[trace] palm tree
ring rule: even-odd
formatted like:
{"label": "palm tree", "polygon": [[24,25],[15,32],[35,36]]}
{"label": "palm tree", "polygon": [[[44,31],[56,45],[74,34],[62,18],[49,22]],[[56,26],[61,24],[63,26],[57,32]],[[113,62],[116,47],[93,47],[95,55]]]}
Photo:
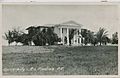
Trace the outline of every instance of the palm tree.
{"label": "palm tree", "polygon": [[93,45],[95,46],[97,43],[97,39],[95,34],[93,34],[95,33],[91,31],[86,29],[82,29],[81,33],[82,37],[86,40],[83,41],[86,46],[88,43],[94,44]]}
{"label": "palm tree", "polygon": [[19,39],[22,44],[25,45],[29,45],[30,44],[29,41],[30,43],[29,35],[24,33],[20,36],[20,38]]}
{"label": "palm tree", "polygon": [[4,39],[8,40],[8,44],[10,45],[10,43],[15,42],[16,42],[16,46],[18,42],[22,42],[20,40],[20,36],[21,36],[23,32],[18,29],[14,28],[13,30],[8,30],[7,34],[6,32],[4,38]]}
{"label": "palm tree", "polygon": [[91,43],[95,46],[98,42],[97,37],[95,35]]}
{"label": "palm tree", "polygon": [[118,32],[115,32],[112,36],[112,44],[118,44]]}
{"label": "palm tree", "polygon": [[13,35],[12,31],[8,30],[7,34],[6,32],[5,35],[2,37],[6,40],[8,40],[8,44],[10,45],[10,43],[14,42]]}
{"label": "palm tree", "polygon": [[108,31],[107,31],[103,28],[100,27],[99,30],[96,35],[97,37],[97,39],[100,44],[101,47],[102,42],[105,41],[106,43],[105,38],[106,40],[108,33],[107,35]]}
{"label": "palm tree", "polygon": [[71,41],[76,33],[77,33],[77,30],[75,29],[70,29],[69,34],[69,42],[71,46]]}
{"label": "palm tree", "polygon": [[40,31],[39,31],[34,35],[32,36],[32,40],[36,46],[42,46],[43,44],[43,38],[42,37],[43,33]]}
{"label": "palm tree", "polygon": [[88,38],[87,42],[93,44],[94,44],[94,47],[97,43],[97,39],[95,34],[94,36],[94,32],[88,31],[87,36],[87,40]]}
{"label": "palm tree", "polygon": [[47,31],[45,35],[46,35],[46,42],[50,45],[54,45],[56,43],[54,42],[59,42],[60,41],[57,35],[57,34],[54,33],[54,29],[51,27],[46,29],[48,30]]}
{"label": "palm tree", "polygon": [[[51,27],[44,27],[40,26],[42,27],[38,27],[33,31],[36,31],[34,35],[32,35],[32,41],[33,41],[35,45],[40,46],[46,45],[48,43],[50,45],[54,45],[54,43],[60,41],[60,40],[57,35],[57,33],[56,35],[53,31],[53,28]],[[42,28],[42,30],[39,29]],[[30,33],[31,33],[31,32],[30,31]]]}
{"label": "palm tree", "polygon": [[21,42],[21,39],[20,38],[23,33],[23,32],[18,29],[14,28],[12,31],[14,41],[16,42],[16,46],[18,42]]}
{"label": "palm tree", "polygon": [[82,44],[83,42],[86,46],[87,44],[90,40],[89,36],[90,38],[91,36],[90,30],[89,32],[87,29],[82,29],[81,32],[81,34],[84,39],[83,41],[82,39]]}
{"label": "palm tree", "polygon": [[34,40],[32,39],[36,37],[34,37],[37,32],[36,27],[32,26],[29,27],[25,30],[28,30],[28,35],[30,44],[31,46],[31,42]]}

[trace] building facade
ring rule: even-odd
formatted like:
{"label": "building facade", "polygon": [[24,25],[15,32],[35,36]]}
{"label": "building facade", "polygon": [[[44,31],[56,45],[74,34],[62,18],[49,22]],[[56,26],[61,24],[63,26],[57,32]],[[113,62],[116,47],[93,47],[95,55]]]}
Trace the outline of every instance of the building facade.
{"label": "building facade", "polygon": [[34,27],[34,26],[28,28],[25,30],[28,30],[28,34],[29,33],[35,30],[35,29],[39,29],[37,30],[42,31],[42,29],[46,29],[50,27],[51,28],[52,26],[54,33],[56,33],[59,39],[60,37],[61,41],[62,42],[58,42],[58,44],[67,45],[81,45],[82,43],[81,39],[82,40],[83,39],[81,35],[81,30],[83,25],[79,24],[74,21],[69,21],[59,24],[48,24],[41,26]]}
{"label": "building facade", "polygon": [[[54,31],[58,35],[59,38],[61,38],[61,44],[63,44],[63,45],[70,45],[71,44],[71,45],[81,45],[82,36],[81,36],[81,28],[82,28],[82,25],[75,22],[74,21],[68,21],[63,23],[65,23],[58,24],[54,26]],[[70,34],[73,34],[73,38],[72,39],[70,39]],[[72,32],[72,30],[75,32],[71,33]],[[70,41],[71,40],[71,41]]]}

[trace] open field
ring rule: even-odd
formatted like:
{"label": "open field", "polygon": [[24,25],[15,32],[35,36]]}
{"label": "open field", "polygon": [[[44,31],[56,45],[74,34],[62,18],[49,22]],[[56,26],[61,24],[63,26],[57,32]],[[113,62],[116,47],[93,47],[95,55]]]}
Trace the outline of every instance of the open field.
{"label": "open field", "polygon": [[46,47],[40,46],[4,46],[2,47],[3,53],[2,57],[3,67],[3,75],[117,75],[118,73],[118,46],[76,46],[72,47],[58,46],[44,46]]}

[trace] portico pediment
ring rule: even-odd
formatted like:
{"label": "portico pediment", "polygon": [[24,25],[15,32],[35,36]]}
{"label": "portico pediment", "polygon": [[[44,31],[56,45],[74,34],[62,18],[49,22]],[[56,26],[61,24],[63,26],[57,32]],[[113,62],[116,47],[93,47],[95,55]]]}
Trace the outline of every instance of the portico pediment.
{"label": "portico pediment", "polygon": [[80,24],[76,23],[78,22],[72,21],[66,21],[68,22],[64,22],[60,24],[56,24],[55,27],[57,27],[62,28],[60,27],[65,28],[80,28],[84,25]]}

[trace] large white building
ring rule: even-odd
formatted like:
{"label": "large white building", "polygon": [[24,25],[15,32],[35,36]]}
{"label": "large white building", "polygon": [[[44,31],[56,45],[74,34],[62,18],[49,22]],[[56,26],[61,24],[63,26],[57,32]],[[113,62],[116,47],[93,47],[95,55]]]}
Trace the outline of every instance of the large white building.
{"label": "large white building", "polygon": [[[74,21],[69,21],[59,24],[48,24],[40,26],[37,26],[38,30],[40,27],[40,32],[43,28],[47,28],[46,29],[50,27],[52,27],[54,32],[54,34],[55,32],[60,39],[61,37],[61,42],[58,42],[58,44],[68,45],[72,44],[70,45],[81,45],[82,44],[81,41],[82,40],[81,31],[83,25],[79,24]],[[28,31],[28,33],[32,32],[30,30],[36,28],[34,27],[30,27],[26,29],[30,31]],[[72,39],[70,35],[72,34]]]}
{"label": "large white building", "polygon": [[71,45],[81,45],[81,37],[82,39],[81,34],[81,29],[83,25],[79,24],[74,21],[69,21],[59,24],[57,24],[53,26],[54,28],[54,32],[59,36],[57,37],[61,38],[61,43],[64,45],[69,45],[70,44],[69,41],[70,43],[69,39],[70,41],[69,36],[70,32],[73,28],[75,30],[74,33],[74,35],[72,39],[71,40]]}

